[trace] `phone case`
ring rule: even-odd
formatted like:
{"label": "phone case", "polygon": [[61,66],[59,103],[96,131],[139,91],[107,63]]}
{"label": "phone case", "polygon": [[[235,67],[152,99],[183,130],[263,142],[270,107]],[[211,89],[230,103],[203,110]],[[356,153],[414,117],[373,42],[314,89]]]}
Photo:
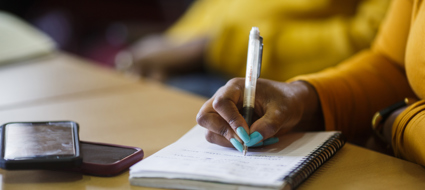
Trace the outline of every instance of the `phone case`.
{"label": "phone case", "polygon": [[[71,121],[45,121],[41,122],[11,122],[4,124],[0,127],[0,168],[11,170],[24,169],[50,169],[73,168],[79,166],[82,162],[82,157],[80,151],[79,140],[79,136],[78,132],[79,128],[78,123]],[[16,130],[8,139],[17,139],[8,143],[11,145],[7,145],[6,130]],[[12,146],[13,154],[17,154],[19,156],[10,158],[9,159],[7,150],[9,146]],[[71,147],[72,154],[61,154],[63,151],[62,147]],[[52,131],[53,128],[60,130],[66,130],[67,133],[61,134],[65,136],[58,136],[61,132]],[[69,139],[64,145],[63,143],[63,139]],[[49,142],[50,144],[44,144],[39,142]],[[29,155],[25,154],[29,152],[34,152]],[[11,129],[6,129],[10,125]]]}
{"label": "phone case", "polygon": [[135,147],[126,146],[103,143],[80,141],[80,145],[83,157],[83,163],[78,167],[72,169],[72,171],[80,172],[85,174],[99,176],[112,176],[117,175],[128,169],[132,165],[143,159],[144,153],[142,149]]}

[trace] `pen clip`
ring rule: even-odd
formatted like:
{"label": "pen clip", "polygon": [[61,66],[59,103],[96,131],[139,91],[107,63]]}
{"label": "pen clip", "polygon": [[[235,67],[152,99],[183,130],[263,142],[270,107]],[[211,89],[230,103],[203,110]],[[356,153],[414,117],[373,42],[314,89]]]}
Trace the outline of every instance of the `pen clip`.
{"label": "pen clip", "polygon": [[260,35],[259,38],[259,51],[258,64],[258,68],[257,72],[258,70],[257,78],[261,77],[260,76],[262,63],[263,47],[263,39]]}

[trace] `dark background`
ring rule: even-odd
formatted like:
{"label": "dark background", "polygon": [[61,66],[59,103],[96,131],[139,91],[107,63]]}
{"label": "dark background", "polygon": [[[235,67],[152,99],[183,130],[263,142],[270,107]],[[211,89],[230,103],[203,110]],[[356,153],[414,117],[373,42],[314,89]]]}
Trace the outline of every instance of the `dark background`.
{"label": "dark background", "polygon": [[0,0],[0,9],[13,14],[28,22],[51,37],[57,44],[60,49],[69,52],[94,60],[105,66],[112,67],[115,55],[120,49],[124,48],[138,39],[146,35],[162,32],[175,22],[185,11],[190,5],[193,0],[85,0],[71,0],[67,1],[57,0],[29,0],[25,1],[9,0]]}

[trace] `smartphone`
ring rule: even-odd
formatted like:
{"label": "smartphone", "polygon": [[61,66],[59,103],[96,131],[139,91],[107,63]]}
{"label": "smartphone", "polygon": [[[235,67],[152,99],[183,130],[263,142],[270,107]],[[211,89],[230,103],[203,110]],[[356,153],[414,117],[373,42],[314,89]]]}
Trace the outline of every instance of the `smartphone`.
{"label": "smartphone", "polygon": [[139,161],[143,159],[144,153],[141,148],[126,146],[111,144],[94,142],[80,141],[80,145],[83,157],[83,163],[79,166],[69,170],[73,171],[80,172],[87,175],[102,176],[114,176],[119,174],[127,170],[131,166]]}
{"label": "smartphone", "polygon": [[1,150],[0,155],[0,167],[4,169],[48,169],[71,168],[79,166],[82,162],[82,158],[79,140],[79,127],[77,123],[72,121],[48,121],[44,122],[12,122],[4,124],[0,128],[0,146]]}

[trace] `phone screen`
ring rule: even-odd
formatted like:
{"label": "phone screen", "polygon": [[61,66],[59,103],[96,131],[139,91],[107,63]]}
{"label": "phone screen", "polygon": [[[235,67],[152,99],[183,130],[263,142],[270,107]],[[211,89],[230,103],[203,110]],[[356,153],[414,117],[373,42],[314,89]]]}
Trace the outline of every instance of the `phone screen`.
{"label": "phone screen", "polygon": [[73,124],[69,122],[54,122],[50,123],[11,123],[4,126],[4,160],[17,160],[33,158],[53,157],[68,156],[72,156],[76,155],[76,151],[74,139]]}

